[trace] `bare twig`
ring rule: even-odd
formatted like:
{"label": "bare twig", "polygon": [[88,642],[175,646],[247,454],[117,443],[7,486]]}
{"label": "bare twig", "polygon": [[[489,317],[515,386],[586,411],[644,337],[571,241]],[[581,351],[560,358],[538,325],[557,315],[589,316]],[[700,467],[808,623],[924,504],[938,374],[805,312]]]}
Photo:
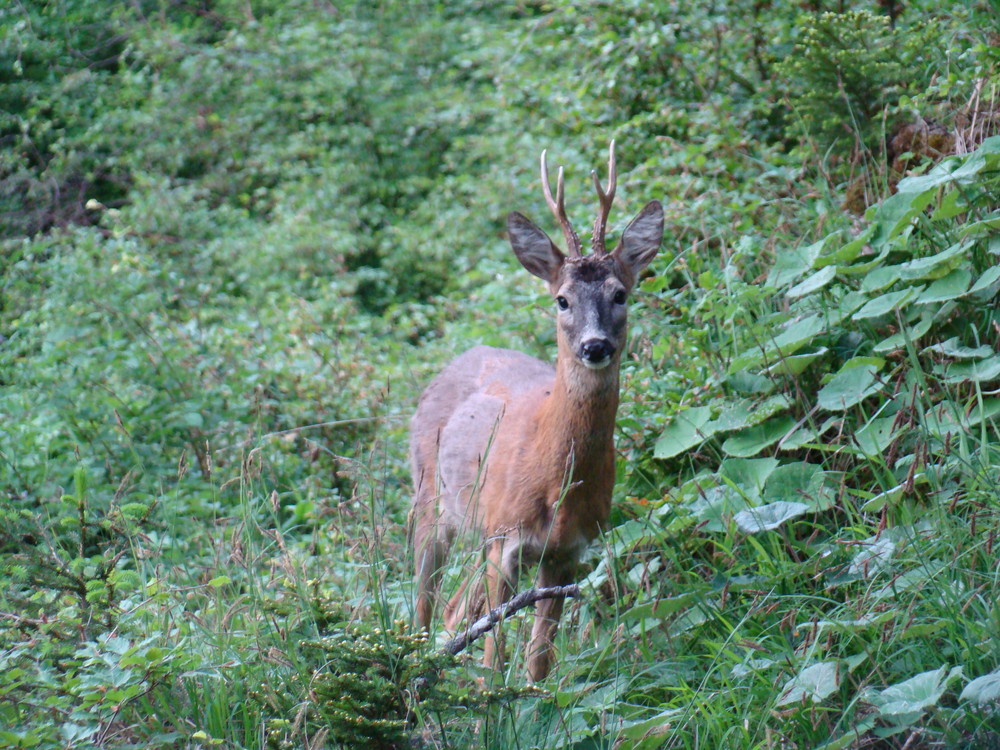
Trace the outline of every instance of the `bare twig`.
{"label": "bare twig", "polygon": [[518,594],[492,610],[471,625],[464,631],[445,643],[442,650],[453,655],[457,655],[469,645],[483,635],[488,632],[499,622],[515,612],[540,600],[563,597],[576,597],[580,595],[580,590],[577,584],[529,589]]}

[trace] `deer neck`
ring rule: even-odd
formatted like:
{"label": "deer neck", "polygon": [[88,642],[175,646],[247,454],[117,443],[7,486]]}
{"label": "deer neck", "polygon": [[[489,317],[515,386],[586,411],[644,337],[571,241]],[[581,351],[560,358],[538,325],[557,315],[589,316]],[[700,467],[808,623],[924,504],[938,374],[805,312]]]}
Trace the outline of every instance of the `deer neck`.
{"label": "deer neck", "polygon": [[587,368],[570,355],[560,352],[556,367],[556,376],[552,392],[541,409],[540,426],[553,446],[557,446],[568,464],[574,465],[574,476],[594,463],[594,458],[606,456],[611,448],[619,399],[619,361],[617,357],[606,367],[597,371]]}

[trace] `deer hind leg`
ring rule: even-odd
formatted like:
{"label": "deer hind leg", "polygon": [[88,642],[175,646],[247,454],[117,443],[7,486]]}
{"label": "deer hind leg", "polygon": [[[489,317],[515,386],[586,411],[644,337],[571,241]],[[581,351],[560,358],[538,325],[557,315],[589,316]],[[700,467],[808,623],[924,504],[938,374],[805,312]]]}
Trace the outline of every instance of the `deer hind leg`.
{"label": "deer hind leg", "polygon": [[[553,657],[553,641],[561,616],[564,604],[564,597],[540,600],[535,604],[535,617],[528,651],[527,668],[529,678],[534,682],[540,681],[546,677],[550,670]],[[548,564],[543,561],[539,566],[536,584],[537,588],[565,585],[573,582],[575,575],[575,564],[559,565]]]}
{"label": "deer hind leg", "polygon": [[416,616],[418,625],[426,629],[430,628],[439,586],[441,570],[446,560],[453,531],[438,518],[436,498],[419,497],[413,508],[413,544],[415,568],[417,584]]}

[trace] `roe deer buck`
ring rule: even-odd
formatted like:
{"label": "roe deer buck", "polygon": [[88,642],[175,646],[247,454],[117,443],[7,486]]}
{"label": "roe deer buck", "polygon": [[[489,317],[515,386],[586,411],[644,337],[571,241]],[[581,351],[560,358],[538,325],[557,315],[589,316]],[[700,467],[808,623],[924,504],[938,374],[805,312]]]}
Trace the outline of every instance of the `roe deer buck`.
{"label": "roe deer buck", "polygon": [[[537,586],[544,587],[573,583],[578,555],[599,533],[609,517],[615,470],[613,435],[619,396],[619,368],[626,335],[626,299],[640,273],[660,249],[664,217],[658,201],[649,202],[626,228],[615,251],[607,253],[604,234],[616,187],[614,141],[610,146],[608,187],[605,193],[595,171],[592,175],[601,207],[592,234],[592,254],[583,256],[579,239],[566,216],[562,167],[558,170],[557,197],[552,199],[544,150],[541,156],[542,185],[546,201],[562,228],[569,255],[562,254],[545,233],[520,213],[510,213],[507,222],[511,246],[524,268],[545,281],[556,303],[558,353],[555,367],[517,351],[478,346],[455,358],[424,391],[411,424],[411,460],[414,484],[413,533],[418,591],[417,620],[429,628],[440,571],[455,533],[464,528],[478,528],[485,539],[487,561],[484,578],[469,595],[464,584],[445,609],[445,624],[454,630],[467,614],[498,606],[509,597],[521,565],[538,562]],[[538,601],[527,661],[529,677],[537,682],[550,672],[552,640],[564,605],[561,598]],[[485,661],[499,665],[503,658],[498,634],[487,639]]]}

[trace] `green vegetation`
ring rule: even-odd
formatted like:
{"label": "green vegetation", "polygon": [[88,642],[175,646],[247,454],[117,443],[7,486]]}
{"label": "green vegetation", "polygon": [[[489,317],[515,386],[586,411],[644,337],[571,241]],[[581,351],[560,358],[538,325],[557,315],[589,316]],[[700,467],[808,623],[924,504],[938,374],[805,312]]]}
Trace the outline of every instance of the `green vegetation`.
{"label": "green vegetation", "polygon": [[[793,2],[314,2],[310,0],[43,0],[0,7],[0,747],[24,748],[159,747],[739,748],[996,747],[1000,740],[1000,263],[1000,29],[995,3]],[[406,422],[421,388],[451,356],[477,343],[511,346],[551,359],[555,333],[539,283],[518,268],[501,229],[510,209],[547,221],[536,171],[541,149],[567,168],[568,208],[576,226],[588,227],[596,203],[586,179],[617,139],[621,185],[613,222],[658,197],[667,212],[666,244],[635,296],[621,413],[614,526],[587,555],[582,597],[568,601],[553,674],[538,688],[526,687],[518,636],[500,685],[469,655],[450,657],[410,625],[413,591],[407,548]],[[480,562],[473,545],[444,574],[452,591]]]}

